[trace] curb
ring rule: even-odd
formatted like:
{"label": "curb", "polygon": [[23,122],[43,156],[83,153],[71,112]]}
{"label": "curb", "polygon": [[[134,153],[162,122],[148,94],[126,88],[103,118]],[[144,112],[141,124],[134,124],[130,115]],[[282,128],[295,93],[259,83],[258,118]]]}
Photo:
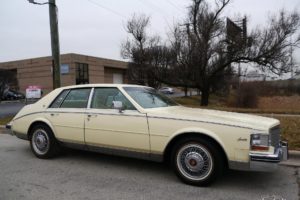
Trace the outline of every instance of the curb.
{"label": "curb", "polygon": [[300,151],[293,150],[289,150],[289,154],[290,158],[300,158]]}
{"label": "curb", "polygon": [[17,103],[25,103],[25,101],[19,100],[13,100],[9,101],[0,101],[0,104],[4,104]]}

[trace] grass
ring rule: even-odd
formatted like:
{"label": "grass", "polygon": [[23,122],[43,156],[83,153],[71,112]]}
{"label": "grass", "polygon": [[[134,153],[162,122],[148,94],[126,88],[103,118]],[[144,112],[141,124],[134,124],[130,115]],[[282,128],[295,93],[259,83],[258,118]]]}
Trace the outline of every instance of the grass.
{"label": "grass", "polygon": [[6,116],[8,117],[0,118],[0,125],[5,125],[13,119],[13,116]]}
{"label": "grass", "polygon": [[282,139],[288,141],[289,143],[289,149],[296,150],[300,150],[300,117],[273,117],[275,118],[279,120],[280,120],[281,124],[282,132]]}
{"label": "grass", "polygon": [[277,107],[277,109],[274,105],[275,108],[244,108],[228,107],[226,104],[226,99],[221,97],[222,98],[215,96],[211,96],[209,105],[205,107],[200,106],[200,96],[191,96],[187,97],[180,97],[174,98],[175,101],[182,105],[189,107],[200,108],[209,109],[213,109],[226,111],[244,113],[255,113],[276,114],[300,114],[300,109],[290,109]]}

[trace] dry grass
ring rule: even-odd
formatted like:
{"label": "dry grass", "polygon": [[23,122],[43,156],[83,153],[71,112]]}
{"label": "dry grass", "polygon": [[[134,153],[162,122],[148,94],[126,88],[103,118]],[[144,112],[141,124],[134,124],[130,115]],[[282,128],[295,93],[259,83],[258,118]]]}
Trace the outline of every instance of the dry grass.
{"label": "dry grass", "polygon": [[281,124],[282,132],[282,139],[288,141],[289,143],[289,149],[298,150],[300,150],[300,117],[273,117],[275,118],[279,120],[280,120]]}
{"label": "dry grass", "polygon": [[289,113],[294,113],[295,111],[299,112],[300,110],[300,96],[296,95],[292,96],[281,96],[265,97],[261,97],[259,98],[258,107],[259,109],[272,110],[284,110]]}
{"label": "dry grass", "polygon": [[0,125],[5,125],[12,120],[13,116],[7,116],[9,117],[0,118]]}
{"label": "dry grass", "polygon": [[[259,104],[258,108],[244,108],[230,107],[226,106],[226,99],[221,97],[222,98],[215,96],[211,96],[209,106],[205,107],[201,107],[200,104],[200,96],[193,96],[191,97],[182,97],[174,98],[175,101],[182,105],[189,107],[201,108],[214,109],[226,111],[245,113],[256,113],[279,114],[300,114],[300,96],[282,97],[274,97],[273,101],[271,97],[260,97],[259,100]],[[275,103],[277,102],[278,104]]]}

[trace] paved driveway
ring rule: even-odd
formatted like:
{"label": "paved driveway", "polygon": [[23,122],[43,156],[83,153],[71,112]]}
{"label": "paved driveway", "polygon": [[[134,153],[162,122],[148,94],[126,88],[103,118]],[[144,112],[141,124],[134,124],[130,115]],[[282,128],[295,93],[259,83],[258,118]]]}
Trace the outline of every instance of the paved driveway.
{"label": "paved driveway", "polygon": [[276,173],[257,173],[229,171],[223,178],[211,186],[205,188],[189,186],[181,183],[169,169],[162,164],[132,159],[109,156],[86,152],[71,150],[67,150],[62,156],[49,160],[43,160],[35,158],[31,152],[27,141],[20,140],[12,136],[5,134],[0,134],[0,200],[21,199],[28,199],[32,200],[39,199],[125,199],[164,199],[181,200],[185,199],[226,200],[261,200],[263,197],[276,195],[288,200],[298,200],[298,192],[297,175],[300,171],[296,168],[281,167]]}

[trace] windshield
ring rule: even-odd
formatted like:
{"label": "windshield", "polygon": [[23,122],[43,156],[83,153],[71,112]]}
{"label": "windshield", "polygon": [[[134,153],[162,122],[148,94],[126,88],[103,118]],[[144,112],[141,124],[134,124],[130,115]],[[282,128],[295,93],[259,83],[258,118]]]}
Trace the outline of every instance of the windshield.
{"label": "windshield", "polygon": [[153,88],[141,87],[124,87],[124,89],[140,106],[144,108],[155,108],[162,107],[177,106],[178,104],[176,102],[160,93],[154,89]]}

